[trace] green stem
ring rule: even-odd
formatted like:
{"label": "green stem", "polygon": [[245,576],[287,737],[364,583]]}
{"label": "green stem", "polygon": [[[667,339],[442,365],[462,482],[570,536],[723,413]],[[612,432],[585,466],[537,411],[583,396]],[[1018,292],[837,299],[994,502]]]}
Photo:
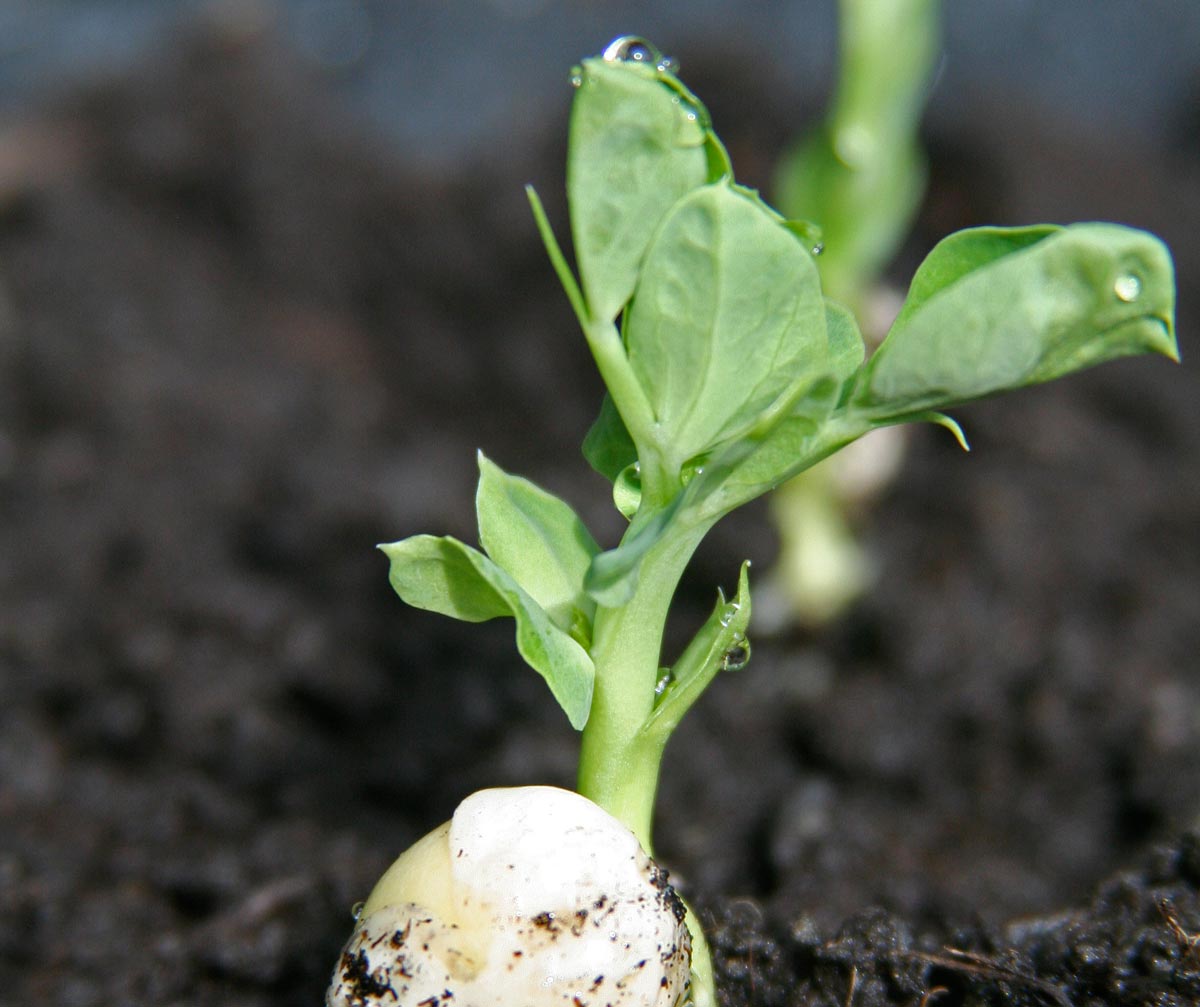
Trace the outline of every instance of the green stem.
{"label": "green stem", "polygon": [[543,244],[585,336],[599,371],[617,409],[639,449],[639,457],[644,464],[643,483],[653,493],[664,493],[668,489],[661,459],[662,449],[652,406],[628,359],[619,330],[613,320],[593,317],[582,292],[558,243],[539,197],[533,187],[526,185],[526,191]]}
{"label": "green stem", "polygon": [[671,600],[688,561],[713,521],[674,523],[643,558],[634,594],[626,604],[598,608],[594,622],[592,654],[596,670],[595,688],[589,720],[582,733],[578,788],[581,793],[614,815],[633,831],[647,852],[652,852],[652,819],[662,751],[661,746],[647,746],[639,733],[653,710],[664,629]]}

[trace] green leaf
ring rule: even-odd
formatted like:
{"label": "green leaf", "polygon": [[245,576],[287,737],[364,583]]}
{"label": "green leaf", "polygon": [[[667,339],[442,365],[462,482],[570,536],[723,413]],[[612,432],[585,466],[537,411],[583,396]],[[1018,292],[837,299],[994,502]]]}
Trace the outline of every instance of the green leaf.
{"label": "green leaf", "polygon": [[641,260],[659,221],[675,201],[710,178],[710,131],[704,107],[674,78],[647,65],[593,58],[583,61],[571,114],[567,182],[575,254],[591,318],[614,321],[633,293]]}
{"label": "green leaf", "polygon": [[936,247],[916,275],[908,301],[879,350],[861,371],[849,404],[878,423],[942,408],[994,393],[1046,381],[1101,362],[1150,350],[1175,358],[1173,265],[1165,245],[1148,233],[1112,224],[1077,224],[1065,228],[979,229],[958,233]]}
{"label": "green leaf", "polygon": [[480,542],[490,558],[508,573],[542,607],[559,628],[570,631],[582,615],[589,627],[595,605],[583,590],[584,579],[593,558],[600,550],[590,533],[568,504],[528,480],[508,474],[479,452],[478,459],[480,474],[476,497]]}
{"label": "green leaf", "polygon": [[582,448],[584,456],[594,470],[614,482],[623,471],[638,460],[636,446],[610,395],[606,394],[603,399],[599,415],[586,435]]}
{"label": "green leaf", "polygon": [[964,277],[1005,257],[1021,251],[1063,230],[1060,225],[1033,225],[1009,228],[990,226],[965,229],[954,233],[941,240],[916,270],[904,302],[891,328],[899,328],[932,297]]}
{"label": "green leaf", "polygon": [[511,609],[489,580],[479,572],[470,555],[476,551],[453,538],[419,535],[394,543],[378,546],[390,560],[389,580],[396,593],[409,605],[469,622],[480,622],[511,614]]}
{"label": "green leaf", "polygon": [[865,424],[846,430],[829,422],[843,385],[835,379],[827,377],[812,383],[778,422],[730,444],[715,455],[691,488],[704,503],[704,514],[724,514],[775,488],[788,479],[815,464],[869,429]]}
{"label": "green leaf", "polygon": [[748,575],[750,563],[746,560],[740,569],[737,593],[731,602],[720,596],[713,612],[697,632],[672,669],[666,686],[659,695],[654,709],[641,730],[643,735],[665,741],[714,677],[723,670],[740,670],[749,658],[750,646],[746,633],[751,617],[751,608]]}
{"label": "green leaf", "polygon": [[624,605],[632,598],[637,586],[641,563],[646,554],[662,537],[675,517],[683,508],[690,495],[686,491],[677,495],[667,507],[641,519],[635,518],[618,547],[601,553],[594,558],[585,580],[587,593],[600,604],[609,607]]}
{"label": "green leaf", "polygon": [[865,344],[854,315],[848,308],[831,300],[825,299],[826,327],[829,351],[830,372],[840,380],[845,381],[861,366],[865,358]]}
{"label": "green leaf", "polygon": [[404,601],[413,606],[475,623],[507,614],[516,618],[516,645],[525,662],[542,675],[575,729],[582,729],[589,715],[595,673],[593,663],[584,647],[553,622],[548,614],[524,591],[508,573],[477,550],[453,538],[422,535],[379,547],[390,558],[389,582]]}
{"label": "green leaf", "polygon": [[650,245],[628,318],[626,337],[630,362],[652,405],[662,440],[677,466],[747,427],[780,396],[806,375],[818,376],[829,371],[824,303],[812,254],[779,217],[752,194],[723,181],[694,190],[674,205]]}

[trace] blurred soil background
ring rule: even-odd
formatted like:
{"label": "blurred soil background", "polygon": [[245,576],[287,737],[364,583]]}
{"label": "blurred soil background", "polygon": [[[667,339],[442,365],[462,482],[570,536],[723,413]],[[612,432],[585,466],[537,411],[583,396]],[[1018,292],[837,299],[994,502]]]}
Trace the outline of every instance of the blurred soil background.
{"label": "blurred soil background", "polygon": [[[561,229],[568,66],[624,30],[643,32],[679,58],[746,182],[765,187],[782,147],[818,114],[834,51],[830,7],[774,2],[743,18],[730,3],[637,17],[633,6],[508,3],[0,4],[0,1005],[297,1005],[318,1003],[357,902],[392,858],[479,786],[572,781],[576,740],[541,682],[516,660],[508,624],[464,627],[402,606],[373,545],[427,530],[473,539],[474,449],[566,496],[605,542],[621,531],[604,483],[578,455],[600,388],[529,217],[521,185],[535,182]],[[948,17],[947,56],[928,118],[932,189],[894,275],[900,285],[936,239],[968,224],[1112,219],[1157,231],[1173,247],[1179,272],[1181,365],[1140,359],[959,411],[973,454],[937,430],[917,430],[906,466],[861,530],[880,571],[873,591],[827,630],[756,639],[751,667],[717,683],[668,750],[657,833],[660,854],[712,927],[727,1004],[1109,1004],[1182,1007],[1200,999],[1200,768],[1200,384],[1196,324],[1200,277],[1200,10],[1181,3],[960,4]],[[747,557],[769,568],[776,542],[760,505],[719,528],[682,589],[677,645]]]}

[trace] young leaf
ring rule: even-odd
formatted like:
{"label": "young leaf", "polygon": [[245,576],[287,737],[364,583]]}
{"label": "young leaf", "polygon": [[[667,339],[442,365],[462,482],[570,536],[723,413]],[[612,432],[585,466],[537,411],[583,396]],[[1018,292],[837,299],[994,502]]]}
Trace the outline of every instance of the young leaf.
{"label": "young leaf", "polygon": [[830,363],[830,373],[840,380],[845,382],[861,365],[865,357],[865,345],[854,314],[846,307],[833,301],[825,299],[826,326]]}
{"label": "young leaf", "polygon": [[786,480],[808,468],[870,428],[864,423],[856,427],[845,427],[830,422],[843,382],[827,376],[814,382],[777,423],[731,443],[716,454],[689,488],[702,503],[702,515],[720,516],[773,489]]}
{"label": "young leaf", "polygon": [[584,581],[588,594],[600,604],[610,607],[623,605],[630,601],[636,589],[641,563],[646,554],[662,537],[671,523],[689,500],[690,495],[686,490],[678,495],[663,509],[655,512],[643,520],[632,523],[618,547],[601,553],[594,558]]}
{"label": "young leaf", "polygon": [[745,634],[750,621],[751,611],[748,577],[749,561],[745,561],[740,569],[737,593],[730,603],[721,595],[712,614],[696,634],[672,669],[669,682],[657,700],[655,707],[641,730],[645,737],[664,743],[699,696],[717,674],[724,670],[744,667],[749,655],[750,646]]}
{"label": "young leaf", "polygon": [[713,487],[696,486],[698,493],[708,497],[707,504],[712,513],[725,513],[776,487],[858,436],[863,430],[834,430],[827,423],[847,383],[862,364],[865,353],[864,342],[853,314],[842,305],[826,299],[825,306],[829,374],[813,382],[798,395],[778,421],[754,430],[716,455],[704,476]]}
{"label": "young leaf", "polygon": [[915,276],[909,299],[885,341],[862,371],[849,403],[877,423],[888,422],[1005,390],[1043,382],[1104,361],[1150,350],[1175,358],[1173,269],[1169,253],[1160,241],[1147,233],[1112,224],[1079,224],[1063,228],[981,229],[958,233],[937,246]]}
{"label": "young leaf", "polygon": [[583,62],[571,115],[567,183],[574,249],[590,317],[608,322],[616,318],[633,293],[641,260],[656,226],[675,201],[709,179],[707,115],[698,101],[670,76],[648,65],[594,58]]}
{"label": "young leaf", "polygon": [[490,558],[508,573],[541,606],[559,628],[569,631],[582,617],[589,625],[595,606],[584,590],[584,579],[594,556],[600,551],[594,539],[568,504],[527,480],[505,472],[479,452],[478,461],[480,476],[476,497],[480,542]]}
{"label": "young leaf", "polygon": [[507,614],[516,618],[516,646],[526,662],[542,676],[577,731],[585,725],[590,709],[595,672],[591,657],[574,638],[554,624],[548,614],[500,567],[478,551],[453,538],[420,535],[380,547],[390,560],[389,580],[400,597],[410,605],[475,623]]}
{"label": "young leaf", "polygon": [[390,561],[389,581],[399,596],[410,605],[468,622],[480,622],[511,614],[510,607],[487,578],[479,572],[471,557],[474,550],[453,538],[419,535],[379,547]]}
{"label": "young leaf", "polygon": [[649,247],[625,329],[630,362],[652,405],[663,440],[678,466],[748,426],[786,390],[808,375],[817,376],[829,372],[824,303],[812,254],[779,217],[752,194],[723,181],[694,190],[673,206]]}
{"label": "young leaf", "polygon": [[583,443],[582,450],[585,458],[594,470],[614,482],[620,474],[638,459],[636,446],[610,395],[606,394],[603,399],[599,415],[588,432]]}

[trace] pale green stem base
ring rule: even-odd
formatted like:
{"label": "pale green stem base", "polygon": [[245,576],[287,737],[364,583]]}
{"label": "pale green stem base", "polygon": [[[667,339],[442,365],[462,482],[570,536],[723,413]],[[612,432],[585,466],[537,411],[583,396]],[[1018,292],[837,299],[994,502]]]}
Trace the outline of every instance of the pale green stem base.
{"label": "pale green stem base", "polygon": [[[634,596],[620,607],[601,607],[595,616],[592,654],[596,669],[595,689],[589,720],[582,734],[578,791],[618,818],[635,833],[643,848],[653,856],[652,816],[664,744],[650,743],[641,731],[653,709],[666,619],[678,582],[694,551],[713,522],[707,521],[693,526],[674,528],[644,556]],[[711,955],[699,921],[689,906],[686,921],[692,940],[693,1003],[698,1007],[716,1007]]]}
{"label": "pale green stem base", "polygon": [[712,521],[672,528],[644,557],[633,597],[625,605],[599,608],[595,616],[592,654],[597,674],[590,717],[582,733],[578,783],[578,790],[627,825],[649,853],[653,850],[651,825],[661,757],[661,746],[647,746],[639,735],[654,706],[664,628],[672,598],[685,567]]}

